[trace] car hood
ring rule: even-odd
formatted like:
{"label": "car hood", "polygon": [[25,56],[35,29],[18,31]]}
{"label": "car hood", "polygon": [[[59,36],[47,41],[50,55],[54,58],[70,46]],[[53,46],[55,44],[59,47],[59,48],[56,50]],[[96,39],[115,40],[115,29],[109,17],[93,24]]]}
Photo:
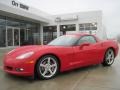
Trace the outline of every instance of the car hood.
{"label": "car hood", "polygon": [[26,46],[18,47],[12,50],[5,54],[8,56],[16,56],[27,52],[34,51],[34,52],[40,47],[42,46],[32,45],[34,46]]}
{"label": "car hood", "polygon": [[51,48],[57,48],[59,46],[55,46],[43,45],[29,45],[31,46],[26,46],[18,47],[15,49],[7,53],[6,55],[12,57],[16,57],[17,56],[31,51],[36,52],[40,51]]}

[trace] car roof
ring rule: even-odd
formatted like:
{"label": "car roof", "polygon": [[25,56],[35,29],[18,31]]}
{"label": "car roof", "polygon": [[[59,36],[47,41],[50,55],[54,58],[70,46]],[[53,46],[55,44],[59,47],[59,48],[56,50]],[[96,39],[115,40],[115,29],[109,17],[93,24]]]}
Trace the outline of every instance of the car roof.
{"label": "car roof", "polygon": [[71,34],[67,34],[65,35],[77,36],[75,37],[80,37],[88,35],[95,37],[97,41],[102,41],[97,37],[96,36],[96,35],[85,33],[75,33]]}

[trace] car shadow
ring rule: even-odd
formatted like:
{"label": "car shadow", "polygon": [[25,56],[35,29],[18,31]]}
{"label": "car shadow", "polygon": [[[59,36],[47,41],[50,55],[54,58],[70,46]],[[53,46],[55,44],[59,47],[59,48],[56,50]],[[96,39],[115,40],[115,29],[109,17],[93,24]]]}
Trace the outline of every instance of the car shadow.
{"label": "car shadow", "polygon": [[62,76],[71,74],[75,73],[73,74],[80,73],[88,71],[91,71],[98,68],[102,66],[103,65],[92,65],[90,66],[82,67],[70,70],[60,73],[59,74],[58,76]]}

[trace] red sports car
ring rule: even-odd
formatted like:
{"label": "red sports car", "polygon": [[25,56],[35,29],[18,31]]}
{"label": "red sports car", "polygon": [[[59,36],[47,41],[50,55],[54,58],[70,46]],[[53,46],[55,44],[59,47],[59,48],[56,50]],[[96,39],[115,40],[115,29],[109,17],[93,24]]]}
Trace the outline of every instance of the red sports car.
{"label": "red sports car", "polygon": [[52,41],[47,45],[37,45],[25,46],[19,47],[9,52],[5,55],[4,62],[4,71],[11,74],[23,76],[32,76],[36,75],[41,79],[49,79],[53,77],[59,72],[61,72],[73,69],[90,65],[101,64],[102,64],[105,66],[109,66],[113,64],[114,60],[118,53],[118,45],[116,41],[112,40],[107,40],[103,41],[98,39],[96,36],[88,34],[70,34],[72,35],[67,35],[61,36]]}

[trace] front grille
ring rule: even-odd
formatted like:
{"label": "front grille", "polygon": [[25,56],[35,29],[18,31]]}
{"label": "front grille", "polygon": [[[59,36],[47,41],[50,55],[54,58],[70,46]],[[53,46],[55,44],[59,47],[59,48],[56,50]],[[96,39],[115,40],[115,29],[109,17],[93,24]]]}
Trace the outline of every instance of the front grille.
{"label": "front grille", "polygon": [[7,66],[6,65],[5,69],[12,71],[13,69],[13,67]]}

